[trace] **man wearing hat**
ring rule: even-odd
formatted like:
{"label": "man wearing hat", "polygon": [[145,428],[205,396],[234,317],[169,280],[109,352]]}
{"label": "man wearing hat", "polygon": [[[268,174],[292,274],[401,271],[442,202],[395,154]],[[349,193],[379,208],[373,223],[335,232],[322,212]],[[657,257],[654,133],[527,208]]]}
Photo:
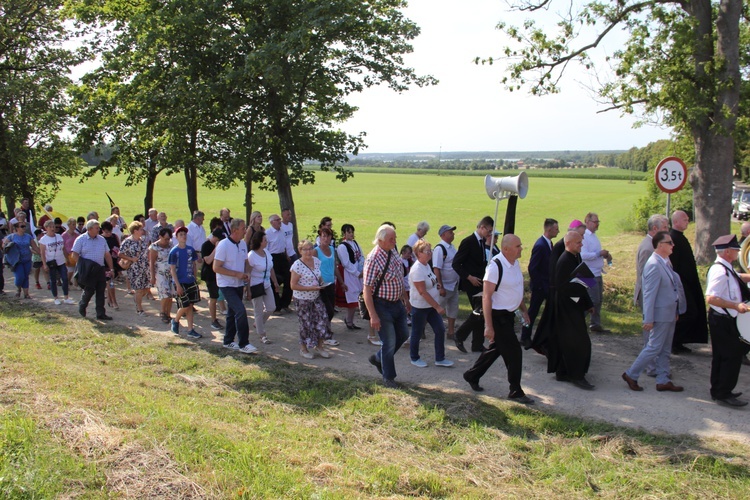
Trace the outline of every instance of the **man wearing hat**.
{"label": "man wearing hat", "polygon": [[656,391],[682,392],[683,387],[675,385],[670,379],[670,357],[675,326],[679,315],[686,310],[686,301],[681,279],[669,265],[669,256],[672,252],[674,244],[668,232],[660,231],[653,235],[651,242],[654,250],[644,266],[642,277],[642,289],[643,331],[648,332],[649,338],[647,343],[633,364],[622,376],[632,391],[642,391],[637,381],[641,373],[649,366],[654,364],[656,373]]}
{"label": "man wearing hat", "polygon": [[433,271],[438,281],[440,300],[440,304],[446,311],[446,315],[448,319],[448,329],[447,338],[454,339],[455,322],[458,312],[459,296],[458,283],[459,277],[453,268],[453,260],[458,250],[451,244],[455,237],[456,226],[442,225],[438,231],[441,241],[437,243],[433,251],[432,259]]}
{"label": "man wearing hat", "polygon": [[534,322],[542,305],[549,295],[550,277],[550,258],[552,250],[552,241],[559,233],[559,223],[554,219],[548,218],[544,220],[543,233],[535,243],[532,249],[528,267],[530,281],[531,295],[529,309],[529,325],[522,328],[521,345],[527,349],[531,346],[531,335]]}
{"label": "man wearing hat", "polygon": [[742,279],[732,268],[732,262],[738,258],[740,246],[735,235],[725,235],[712,242],[717,254],[716,260],[709,270],[707,279],[706,300],[710,307],[708,317],[712,350],[712,360],[710,380],[711,385],[710,392],[712,399],[721,405],[735,408],[745,406],[749,403],[737,398],[742,394],[733,392],[738,380],[742,357],[750,351],[750,346],[742,342],[736,323],[737,314],[746,314],[750,309],[746,303],[750,298],[750,292],[745,283],[750,276],[744,274]]}

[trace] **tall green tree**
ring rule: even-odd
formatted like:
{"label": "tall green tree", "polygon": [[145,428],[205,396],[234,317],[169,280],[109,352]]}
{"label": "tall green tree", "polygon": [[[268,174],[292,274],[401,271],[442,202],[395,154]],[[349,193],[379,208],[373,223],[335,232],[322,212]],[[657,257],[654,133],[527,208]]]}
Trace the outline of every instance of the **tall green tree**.
{"label": "tall green tree", "polygon": [[[588,54],[617,29],[627,32],[630,38],[608,60],[615,77],[598,87],[599,95],[611,103],[610,108],[627,113],[641,113],[645,120],[655,120],[672,127],[678,135],[687,135],[692,138],[695,155],[690,181],[694,192],[694,209],[696,224],[695,258],[703,264],[713,260],[714,253],[710,243],[717,237],[730,232],[730,213],[735,142],[734,135],[737,121],[741,81],[740,66],[740,23],[747,23],[742,0],[619,0],[588,2],[578,11],[569,10],[562,14],[553,35],[530,19],[521,29],[500,23],[500,27],[515,40],[516,46],[505,48],[504,57],[511,58],[507,82],[514,90],[528,84],[533,95],[559,91],[562,74],[571,62],[579,62],[589,68],[595,66]],[[515,6],[533,15],[538,10],[551,8],[552,0],[524,0]]]}
{"label": "tall green tree", "polygon": [[66,88],[71,83],[67,76],[68,68],[80,61],[78,54],[63,47],[73,34],[66,27],[62,2],[49,0],[5,0],[0,6],[0,180],[0,193],[4,198],[9,212],[19,197],[29,197],[32,204],[49,201],[58,189],[61,178],[76,173],[80,164],[65,138],[64,132],[68,121]]}

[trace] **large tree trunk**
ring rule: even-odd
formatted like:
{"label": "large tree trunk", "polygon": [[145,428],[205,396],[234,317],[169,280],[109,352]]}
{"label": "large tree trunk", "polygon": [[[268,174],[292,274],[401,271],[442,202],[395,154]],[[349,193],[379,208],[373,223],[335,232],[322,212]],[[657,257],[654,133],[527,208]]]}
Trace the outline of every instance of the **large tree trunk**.
{"label": "large tree trunk", "polygon": [[0,193],[4,198],[6,206],[6,214],[9,221],[13,216],[13,208],[15,208],[15,197],[12,182],[6,182],[14,177],[11,173],[10,156],[8,144],[7,130],[4,118],[0,113],[0,178],[7,181],[0,183]]}
{"label": "large tree trunk", "polygon": [[192,219],[192,215],[198,208],[197,179],[197,131],[192,131],[190,136],[189,151],[187,161],[184,172],[187,188],[187,199],[190,212],[190,219]]}
{"label": "large tree trunk", "polygon": [[[695,257],[698,264],[706,264],[714,260],[715,254],[711,244],[717,237],[730,233],[732,184],[734,160],[734,132],[738,110],[740,86],[739,53],[739,23],[742,7],[742,0],[721,0],[716,23],[717,42],[714,62],[721,68],[717,80],[723,84],[717,89],[712,117],[693,129],[696,157],[696,166],[690,180],[694,190],[694,205],[696,226]],[[699,19],[699,25],[704,23],[704,19]]]}
{"label": "large tree trunk", "polygon": [[250,160],[246,166],[245,175],[245,205],[246,209],[245,220],[248,225],[250,224],[250,216],[253,212],[252,203],[253,166]]}
{"label": "large tree trunk", "polygon": [[273,147],[271,153],[271,159],[274,166],[280,210],[284,208],[290,209],[292,216],[292,222],[294,226],[293,241],[294,248],[296,249],[299,241],[299,235],[290,180],[286,158],[283,153],[277,147]]}
{"label": "large tree trunk", "polygon": [[148,217],[148,211],[154,207],[154,194],[155,182],[159,172],[157,168],[157,162],[156,155],[152,154],[149,159],[149,161],[146,182],[146,193],[144,199],[144,215]]}

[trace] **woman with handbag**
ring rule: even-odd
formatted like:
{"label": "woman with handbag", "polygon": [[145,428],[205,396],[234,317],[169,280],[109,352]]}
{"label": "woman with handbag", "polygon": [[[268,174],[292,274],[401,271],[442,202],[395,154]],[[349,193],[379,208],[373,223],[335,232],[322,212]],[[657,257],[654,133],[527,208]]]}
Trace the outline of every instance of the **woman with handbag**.
{"label": "woman with handbag", "polygon": [[325,349],[324,340],[326,335],[327,313],[319,291],[323,288],[323,280],[320,268],[321,264],[320,260],[314,257],[315,251],[312,243],[306,239],[299,243],[298,248],[301,257],[292,264],[290,286],[293,291],[293,297],[299,321],[300,351],[301,356],[307,359],[313,359],[315,352],[323,358],[330,358],[330,353]]}
{"label": "woman with handbag", "polygon": [[247,259],[250,269],[250,292],[253,304],[256,331],[260,337],[261,342],[265,344],[271,343],[266,334],[265,323],[276,308],[272,285],[278,294],[279,287],[273,267],[272,257],[266,250],[268,242],[264,231],[256,231],[251,238],[251,250],[248,254]]}
{"label": "woman with handbag", "polygon": [[122,241],[119,254],[120,260],[120,267],[126,270],[131,288],[134,290],[134,298],[137,314],[144,315],[142,303],[142,299],[150,289],[149,262],[148,253],[148,244],[144,237],[145,229],[142,223],[135,221],[128,226],[129,237]]}
{"label": "woman with handbag", "polygon": [[27,227],[27,221],[19,222],[14,223],[14,233],[8,235],[5,240],[4,245],[14,244],[18,252],[18,261],[12,269],[15,277],[15,285],[17,288],[16,297],[20,297],[23,290],[24,298],[30,299],[29,288],[29,277],[31,273],[32,262],[31,258],[32,254],[39,254],[38,246],[34,237],[26,231]]}
{"label": "woman with handbag", "polygon": [[[55,232],[55,224],[53,220],[48,219],[44,224],[44,228],[46,233],[39,241],[42,265],[44,270],[49,276],[50,289],[56,305],[64,304],[76,304],[69,296],[69,288],[67,276],[67,271],[65,266],[66,258],[64,247],[64,243],[62,237]],[[62,289],[64,296],[63,302],[58,297],[57,282],[59,277],[61,281]]]}

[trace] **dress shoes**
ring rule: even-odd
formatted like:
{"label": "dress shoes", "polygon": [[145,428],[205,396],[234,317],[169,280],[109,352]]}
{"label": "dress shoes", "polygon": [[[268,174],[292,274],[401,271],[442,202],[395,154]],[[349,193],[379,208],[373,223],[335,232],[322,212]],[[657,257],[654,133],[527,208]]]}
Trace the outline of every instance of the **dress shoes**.
{"label": "dress shoes", "polygon": [[526,350],[530,349],[532,344],[531,338],[522,336],[520,340],[520,345]]}
{"label": "dress shoes", "polygon": [[631,390],[636,391],[643,391],[642,387],[638,385],[637,381],[628,376],[626,372],[625,371],[622,375],[622,379],[626,382]]}
{"label": "dress shoes", "polygon": [[738,392],[734,393],[730,393],[730,396],[734,398],[736,398],[740,397],[743,393],[741,392]]}
{"label": "dress shoes", "polygon": [[394,380],[390,379],[384,379],[383,382],[384,387],[392,389],[398,389],[402,386],[398,383]]}
{"label": "dress shoes", "polygon": [[534,400],[531,398],[522,393],[520,394],[511,394],[507,397],[511,401],[516,402],[521,404],[530,405],[534,404]]}
{"label": "dress shoes", "polygon": [[599,325],[594,325],[590,326],[590,331],[593,332],[600,333],[604,334],[611,333],[611,330],[606,329]]}
{"label": "dress shoes", "polygon": [[592,390],[596,387],[594,385],[588,382],[585,378],[583,378],[579,379],[571,380],[571,383],[577,387],[581,389],[588,390]]}
{"label": "dress shoes", "polygon": [[692,353],[692,349],[689,348],[681,344],[679,344],[672,347],[672,354],[676,355]]}
{"label": "dress shoes", "polygon": [[98,315],[97,318],[99,320],[104,320],[109,321],[114,319],[112,317],[105,314],[103,315]]}
{"label": "dress shoes", "polygon": [[734,408],[738,408],[746,406],[748,402],[740,400],[734,397],[731,397],[723,399],[716,399],[717,404],[728,407]]}
{"label": "dress shoes", "polygon": [[457,339],[459,338],[454,338],[455,344],[458,350],[464,353],[468,353],[468,352],[464,346],[464,345],[463,341],[459,340]]}
{"label": "dress shoes", "polygon": [[463,376],[464,379],[470,386],[475,392],[481,392],[485,389],[478,384],[478,382],[474,381],[469,378],[468,377],[466,373],[464,373]]}
{"label": "dress shoes", "polygon": [[482,346],[481,348],[477,349],[472,348],[472,352],[479,353],[480,353],[484,352],[488,350],[486,347]]}
{"label": "dress shoes", "polygon": [[378,362],[376,355],[372,354],[368,359],[368,360],[371,364],[377,368],[378,372],[382,375],[382,364],[379,360]]}
{"label": "dress shoes", "polygon": [[672,383],[674,382],[670,381],[664,384],[656,384],[656,390],[662,392],[666,391],[677,392],[681,392],[685,389],[681,386],[678,386]]}
{"label": "dress shoes", "polygon": [[82,317],[86,317],[86,307],[79,305],[78,309],[79,313]]}

